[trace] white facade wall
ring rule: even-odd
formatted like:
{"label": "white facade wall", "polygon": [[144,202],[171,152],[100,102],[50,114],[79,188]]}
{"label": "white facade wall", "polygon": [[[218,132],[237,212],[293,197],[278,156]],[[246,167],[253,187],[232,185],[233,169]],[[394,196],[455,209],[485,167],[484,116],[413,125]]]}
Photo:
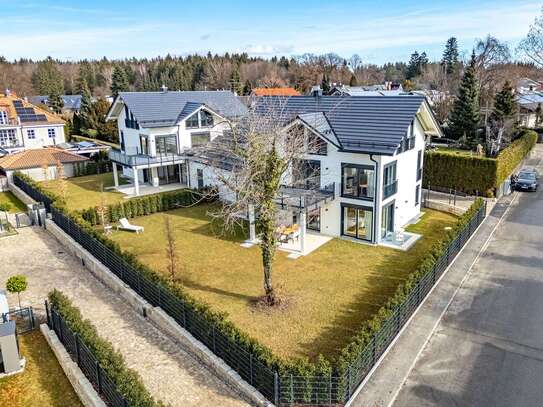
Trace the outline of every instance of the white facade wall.
{"label": "white facade wall", "polygon": [[[22,169],[16,170],[32,178],[33,180],[38,181],[54,180],[57,176],[57,170],[56,165],[48,166],[46,173],[42,167],[38,168]],[[74,163],[67,163],[63,164],[64,170],[64,176],[67,178],[73,177],[75,174]],[[13,175],[15,171],[11,170],[6,171],[6,175],[9,181],[9,182],[13,182]]]}
{"label": "white facade wall", "polygon": [[[60,124],[46,124],[48,125],[16,126],[0,126],[1,130],[15,129],[17,139],[19,145],[13,148],[5,147],[8,151],[12,152],[22,151],[26,149],[36,149],[51,146],[65,142],[64,125]],[[48,129],[55,129],[55,138],[49,138],[48,133]],[[29,130],[34,131],[34,138],[29,138]]]}

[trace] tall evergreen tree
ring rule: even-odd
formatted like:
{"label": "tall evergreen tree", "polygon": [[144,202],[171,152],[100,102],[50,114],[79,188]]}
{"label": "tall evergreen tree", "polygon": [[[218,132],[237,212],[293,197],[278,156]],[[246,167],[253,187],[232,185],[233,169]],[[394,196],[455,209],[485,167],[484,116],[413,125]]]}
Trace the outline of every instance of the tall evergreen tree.
{"label": "tall evergreen tree", "polygon": [[325,93],[325,95],[329,93],[331,88],[330,85],[328,78],[327,79],[326,74],[323,74],[323,77],[321,83],[321,88],[324,95]]}
{"label": "tall evergreen tree", "polygon": [[92,98],[90,90],[85,79],[81,80],[81,102],[79,114],[80,122],[81,126],[85,128],[89,128],[89,119],[92,114]]}
{"label": "tall evergreen tree", "polygon": [[53,93],[48,96],[48,105],[51,110],[55,113],[57,114],[61,114],[64,103],[62,97],[62,96],[58,91]]}
{"label": "tall evergreen tree", "polygon": [[243,86],[238,68],[236,68],[232,71],[229,82],[230,84],[230,90],[238,95],[242,95],[243,93]]}
{"label": "tall evergreen tree", "polygon": [[353,74],[352,74],[349,82],[349,86],[353,87],[357,86],[357,79],[355,75]]}
{"label": "tall evergreen tree", "polygon": [[446,69],[446,73],[450,75],[455,71],[458,65],[458,55],[459,57],[457,39],[454,37],[452,37],[447,40],[441,63]]}
{"label": "tall evergreen tree", "polygon": [[129,84],[127,76],[125,69],[120,65],[115,66],[112,75],[112,79],[111,90],[113,97],[117,96],[119,92],[128,91],[129,89]]}
{"label": "tall evergreen tree", "polygon": [[37,67],[32,76],[33,85],[37,93],[41,95],[62,95],[64,92],[64,86],[62,74],[58,69],[54,60],[50,56],[48,58],[38,63]]}
{"label": "tall evergreen tree", "polygon": [[246,80],[244,85],[243,88],[243,95],[247,96],[251,94],[252,90],[252,86],[250,81],[248,80]]}
{"label": "tall evergreen tree", "polygon": [[412,79],[419,75],[420,73],[420,56],[417,50],[411,54],[410,60],[407,67],[406,78],[408,79]]}
{"label": "tall evergreen tree", "polygon": [[449,131],[451,136],[456,139],[466,138],[466,142],[470,147],[474,147],[481,142],[479,135],[479,128],[480,114],[478,98],[478,84],[476,76],[476,57],[473,51],[470,63],[465,72],[458,92],[458,96],[455,102],[449,117]]}
{"label": "tall evergreen tree", "polygon": [[516,110],[516,103],[513,92],[513,89],[509,81],[506,81],[501,91],[496,94],[495,99],[494,105],[493,116],[497,119],[501,121],[506,120],[510,118],[515,114]]}

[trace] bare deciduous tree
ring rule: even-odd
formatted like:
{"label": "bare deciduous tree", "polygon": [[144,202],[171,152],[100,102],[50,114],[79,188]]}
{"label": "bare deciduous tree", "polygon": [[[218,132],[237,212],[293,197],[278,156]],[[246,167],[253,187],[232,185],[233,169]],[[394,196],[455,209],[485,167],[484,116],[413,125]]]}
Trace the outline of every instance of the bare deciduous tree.
{"label": "bare deciduous tree", "polygon": [[273,98],[267,101],[262,101],[240,122],[231,124],[228,136],[219,137],[200,150],[208,159],[219,185],[217,194],[222,198],[223,203],[218,211],[212,215],[222,220],[226,229],[238,226],[243,222],[241,216],[248,213],[248,208],[253,208],[257,216],[255,223],[258,231],[262,260],[264,280],[264,303],[270,306],[278,304],[281,300],[275,293],[272,276],[274,259],[278,243],[279,209],[277,203],[283,183],[291,184],[295,181],[301,183],[300,176],[311,178],[313,174],[301,174],[295,170],[309,149],[313,149],[318,140],[309,136],[303,127],[294,125],[285,127],[290,118],[285,109],[286,99]]}
{"label": "bare deciduous tree", "polygon": [[543,8],[540,16],[536,17],[528,32],[527,36],[521,41],[517,49],[519,52],[525,56],[539,67],[543,67]]}

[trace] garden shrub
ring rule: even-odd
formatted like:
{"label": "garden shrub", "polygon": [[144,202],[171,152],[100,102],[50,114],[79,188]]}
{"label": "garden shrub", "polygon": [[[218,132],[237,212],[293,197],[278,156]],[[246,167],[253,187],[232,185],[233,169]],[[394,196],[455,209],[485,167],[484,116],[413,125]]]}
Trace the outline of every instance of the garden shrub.
{"label": "garden shrub", "polygon": [[530,130],[521,130],[520,136],[507,147],[500,152],[497,158],[490,158],[452,154],[447,152],[435,151],[427,151],[424,156],[423,177],[423,186],[449,188],[473,195],[494,196],[495,189],[501,185],[514,170],[533,147],[537,140],[537,134]]}
{"label": "garden shrub", "polygon": [[125,361],[121,353],[115,350],[110,342],[100,337],[95,328],[89,320],[83,319],[80,312],[63,293],[55,289],[49,293],[48,297],[51,308],[55,310],[65,321],[70,330],[77,334],[94,356],[101,367],[115,384],[117,389],[126,399],[131,406],[152,407],[164,406],[161,401],[155,401],[145,387],[138,373],[127,366]]}

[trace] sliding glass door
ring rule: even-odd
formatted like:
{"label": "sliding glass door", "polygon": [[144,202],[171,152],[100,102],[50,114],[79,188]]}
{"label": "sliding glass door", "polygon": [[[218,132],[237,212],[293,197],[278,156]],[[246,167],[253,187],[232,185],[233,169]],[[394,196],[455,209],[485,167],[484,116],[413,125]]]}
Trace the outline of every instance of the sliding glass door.
{"label": "sliding glass door", "polygon": [[388,233],[392,233],[394,230],[394,201],[382,208],[381,227],[381,237],[384,238],[386,237]]}
{"label": "sliding glass door", "polygon": [[372,209],[352,206],[343,206],[342,211],[342,231],[343,235],[358,239],[372,241],[372,234],[373,214],[371,210]]}

